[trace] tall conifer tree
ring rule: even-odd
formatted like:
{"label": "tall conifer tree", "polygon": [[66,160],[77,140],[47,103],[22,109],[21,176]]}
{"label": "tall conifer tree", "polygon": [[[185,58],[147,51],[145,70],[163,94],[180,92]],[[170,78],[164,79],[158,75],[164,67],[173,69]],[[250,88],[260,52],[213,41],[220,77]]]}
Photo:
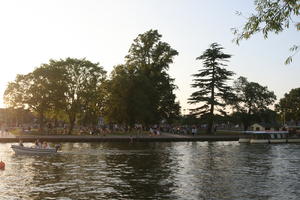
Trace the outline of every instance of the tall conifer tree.
{"label": "tall conifer tree", "polygon": [[203,68],[199,70],[199,73],[191,75],[194,77],[192,87],[198,89],[196,92],[192,93],[189,99],[188,99],[190,104],[199,104],[201,105],[191,110],[193,114],[203,116],[207,116],[208,123],[207,132],[211,134],[214,121],[214,115],[215,111],[219,111],[219,112],[224,114],[224,107],[226,106],[225,102],[231,97],[233,97],[232,88],[226,84],[227,82],[234,73],[234,72],[227,70],[223,67],[228,65],[224,64],[231,55],[222,53],[223,47],[216,43],[212,43],[208,49],[200,56],[195,59],[203,61]]}

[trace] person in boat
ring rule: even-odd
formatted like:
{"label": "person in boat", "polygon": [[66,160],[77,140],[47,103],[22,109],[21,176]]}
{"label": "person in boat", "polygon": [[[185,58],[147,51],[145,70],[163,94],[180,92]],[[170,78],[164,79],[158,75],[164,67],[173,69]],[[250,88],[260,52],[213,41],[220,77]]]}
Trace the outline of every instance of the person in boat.
{"label": "person in boat", "polygon": [[56,151],[57,151],[61,148],[61,144],[56,144],[55,147]]}
{"label": "person in boat", "polygon": [[45,149],[49,149],[51,147],[49,145],[45,140],[42,147]]}
{"label": "person in boat", "polygon": [[34,147],[37,148],[38,148],[38,140],[36,140],[35,143]]}
{"label": "person in boat", "polygon": [[42,142],[38,140],[38,148],[42,148],[43,147],[43,143]]}
{"label": "person in boat", "polygon": [[38,148],[42,148],[42,144],[39,140],[38,138],[35,142],[35,146],[33,147]]}
{"label": "person in boat", "polygon": [[19,140],[19,146],[23,147],[24,145],[23,146],[23,141],[21,140]]}

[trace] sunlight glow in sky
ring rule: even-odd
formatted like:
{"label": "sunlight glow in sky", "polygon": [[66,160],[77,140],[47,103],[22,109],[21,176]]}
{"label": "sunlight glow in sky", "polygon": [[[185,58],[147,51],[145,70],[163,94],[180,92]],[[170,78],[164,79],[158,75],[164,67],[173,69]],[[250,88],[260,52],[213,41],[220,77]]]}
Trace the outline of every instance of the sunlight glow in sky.
{"label": "sunlight glow in sky", "polygon": [[[13,0],[0,2],[0,52],[1,56],[0,91],[2,97],[8,82],[14,80],[17,74],[24,74],[32,71],[43,63],[48,63],[49,59],[57,59],[69,57],[78,58],[86,58],[93,62],[99,62],[108,73],[113,69],[113,65],[122,64],[130,46],[139,33],[143,33],[151,29],[157,29],[162,36],[162,40],[168,43],[179,52],[170,68],[170,73],[179,88],[176,92],[178,99],[184,109],[193,107],[187,104],[187,100],[193,91],[190,86],[192,82],[192,76],[201,66],[201,62],[195,60],[212,42],[217,42],[225,48],[224,52],[233,55],[226,69],[236,72],[234,79],[240,76],[245,76],[250,81],[257,82],[275,92],[279,100],[284,94],[294,88],[300,87],[300,59],[298,54],[291,65],[284,65],[285,58],[290,55],[289,48],[294,44],[299,44],[299,34],[292,29],[288,30],[279,35],[270,35],[269,40],[264,40],[260,33],[249,40],[241,42],[240,46],[232,43],[233,35],[230,29],[234,27],[241,27],[245,19],[235,14],[236,11],[241,11],[247,17],[253,10],[253,0],[233,0],[229,1],[219,0],[214,1],[196,0],[46,0],[42,1],[36,0],[19,1]],[[5,106],[0,98],[0,107]]]}

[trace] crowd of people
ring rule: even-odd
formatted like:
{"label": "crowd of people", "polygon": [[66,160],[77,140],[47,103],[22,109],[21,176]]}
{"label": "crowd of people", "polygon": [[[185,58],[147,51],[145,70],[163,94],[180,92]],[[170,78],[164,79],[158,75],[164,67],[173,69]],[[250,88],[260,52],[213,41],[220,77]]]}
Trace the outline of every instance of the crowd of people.
{"label": "crowd of people", "polygon": [[[34,144],[33,148],[38,148],[49,149],[50,147],[50,146],[46,141],[42,142],[38,139],[37,139]],[[23,141],[21,140],[19,140],[19,146],[24,146]]]}

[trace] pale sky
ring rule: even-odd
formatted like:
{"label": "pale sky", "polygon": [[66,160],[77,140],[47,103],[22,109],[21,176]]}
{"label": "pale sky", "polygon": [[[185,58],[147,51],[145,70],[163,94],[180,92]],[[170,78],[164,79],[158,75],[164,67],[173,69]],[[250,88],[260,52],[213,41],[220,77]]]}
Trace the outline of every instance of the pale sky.
{"label": "pale sky", "polygon": [[[294,44],[299,44],[299,34],[292,29],[278,35],[270,35],[269,40],[264,40],[260,33],[249,40],[241,42],[240,47],[231,42],[234,37],[230,29],[234,27],[240,27],[245,21],[244,17],[235,15],[235,11],[241,11],[245,17],[254,11],[253,0],[216,0],[212,1],[202,0],[41,0],[11,0],[7,1],[0,1],[0,52],[1,56],[0,63],[1,68],[0,79],[0,95],[2,96],[9,81],[13,81],[17,74],[24,74],[32,71],[43,63],[48,63],[49,59],[63,59],[67,57],[80,58],[86,58],[93,62],[99,62],[109,73],[115,65],[124,63],[124,59],[133,40],[140,34],[152,29],[157,29],[162,36],[162,40],[168,43],[179,52],[170,68],[170,74],[175,80],[175,84],[180,88],[175,92],[183,109],[193,107],[187,104],[187,100],[194,90],[191,88],[192,76],[202,66],[201,62],[194,59],[200,55],[208,48],[211,43],[216,42],[220,44],[225,48],[224,52],[234,55],[229,61],[227,69],[236,72],[234,79],[240,76],[245,76],[250,81],[257,82],[275,92],[279,99],[293,88],[300,87],[300,54],[296,55],[292,64],[284,65],[285,58],[290,55],[289,48]],[[0,107],[4,107],[2,97],[0,99]]]}

